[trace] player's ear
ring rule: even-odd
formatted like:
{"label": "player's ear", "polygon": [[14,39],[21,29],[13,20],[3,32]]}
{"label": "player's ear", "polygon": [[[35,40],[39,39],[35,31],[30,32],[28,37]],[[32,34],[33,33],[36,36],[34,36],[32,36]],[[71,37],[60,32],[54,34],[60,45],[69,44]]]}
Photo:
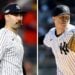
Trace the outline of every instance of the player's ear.
{"label": "player's ear", "polygon": [[8,13],[6,16],[5,14],[5,19],[8,20],[9,20],[9,16],[10,17]]}
{"label": "player's ear", "polygon": [[5,16],[5,17],[9,17],[9,14],[8,14],[6,15]]}

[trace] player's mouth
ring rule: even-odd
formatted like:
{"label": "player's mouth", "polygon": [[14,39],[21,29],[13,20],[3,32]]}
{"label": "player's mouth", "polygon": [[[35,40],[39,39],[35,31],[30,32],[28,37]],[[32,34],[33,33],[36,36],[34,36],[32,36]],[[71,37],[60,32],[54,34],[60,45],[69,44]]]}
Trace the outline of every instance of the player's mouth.
{"label": "player's mouth", "polygon": [[61,24],[65,24],[67,23],[63,23]]}
{"label": "player's mouth", "polygon": [[67,21],[63,21],[62,24],[67,24]]}
{"label": "player's mouth", "polygon": [[16,24],[23,24],[21,23],[23,22],[20,21],[16,22]]}

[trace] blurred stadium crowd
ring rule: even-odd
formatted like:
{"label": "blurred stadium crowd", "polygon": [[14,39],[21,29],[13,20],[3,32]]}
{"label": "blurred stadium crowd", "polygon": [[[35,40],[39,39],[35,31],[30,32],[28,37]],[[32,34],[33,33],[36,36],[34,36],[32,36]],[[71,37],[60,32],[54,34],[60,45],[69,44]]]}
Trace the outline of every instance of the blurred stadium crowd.
{"label": "blurred stadium crowd", "polygon": [[39,75],[56,75],[56,66],[55,59],[52,53],[51,49],[44,47],[43,42],[44,37],[47,32],[48,32],[50,28],[54,27],[53,21],[52,18],[52,12],[55,6],[59,4],[64,4],[69,6],[71,11],[71,19],[70,20],[71,24],[74,24],[75,26],[75,0],[38,0],[38,48],[39,46],[38,51],[39,54],[38,55],[39,69]]}
{"label": "blurred stadium crowd", "polygon": [[19,30],[19,34],[22,38],[24,47],[24,54],[23,65],[24,75],[36,75],[36,65],[37,61],[36,56],[37,56],[36,51],[37,53],[37,46],[36,48],[37,42],[37,33],[36,35],[37,31],[37,25],[36,27],[37,23],[37,1],[35,0],[3,0],[5,1],[1,0],[0,1],[1,5],[0,3],[0,28],[4,27],[5,23],[4,16],[2,12],[1,11],[4,6],[12,2],[17,3],[21,8],[24,12],[23,15],[23,22],[22,20],[23,24],[22,26]]}

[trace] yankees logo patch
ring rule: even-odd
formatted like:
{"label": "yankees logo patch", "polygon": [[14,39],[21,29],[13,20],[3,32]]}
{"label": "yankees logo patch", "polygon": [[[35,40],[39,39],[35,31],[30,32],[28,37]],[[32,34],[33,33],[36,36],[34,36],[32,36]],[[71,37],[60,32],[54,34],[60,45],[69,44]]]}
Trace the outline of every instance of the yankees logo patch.
{"label": "yankees logo patch", "polygon": [[69,51],[67,47],[67,43],[65,42],[64,42],[59,44],[61,45],[59,46],[61,54],[63,54],[63,52],[66,56]]}

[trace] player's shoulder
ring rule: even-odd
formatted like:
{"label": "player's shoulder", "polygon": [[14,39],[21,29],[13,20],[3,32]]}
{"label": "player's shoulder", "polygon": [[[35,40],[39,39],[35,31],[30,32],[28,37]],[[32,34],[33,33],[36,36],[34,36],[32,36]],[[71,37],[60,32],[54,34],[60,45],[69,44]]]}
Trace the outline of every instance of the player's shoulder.
{"label": "player's shoulder", "polygon": [[20,40],[21,40],[21,36],[17,34],[17,38]]}
{"label": "player's shoulder", "polygon": [[69,24],[66,31],[66,35],[70,36],[69,37],[75,33],[75,25]]}
{"label": "player's shoulder", "polygon": [[69,24],[68,28],[67,26],[67,31],[70,32],[72,31],[75,32],[75,25]]}
{"label": "player's shoulder", "polygon": [[56,27],[54,27],[50,29],[47,34],[54,34],[55,28]]}
{"label": "player's shoulder", "polygon": [[48,39],[53,38],[54,38],[55,33],[54,35],[55,31],[55,27],[52,28],[46,33],[45,38],[50,38]]}
{"label": "player's shoulder", "polygon": [[44,45],[48,46],[46,47],[51,47],[51,42],[53,38],[54,40],[54,37],[55,27],[52,28],[47,32],[43,41]]}
{"label": "player's shoulder", "polygon": [[0,37],[3,36],[7,35],[6,34],[6,32],[3,27],[2,29],[1,27],[0,32]]}
{"label": "player's shoulder", "polygon": [[75,29],[75,25],[69,24],[68,26],[68,30],[74,30]]}
{"label": "player's shoulder", "polygon": [[[6,43],[10,40],[7,40],[10,38],[7,38],[7,36],[6,32],[4,28],[1,28],[0,31],[0,42],[2,45],[3,46],[4,45],[5,47]],[[3,41],[3,45],[2,43]]]}
{"label": "player's shoulder", "polygon": [[22,42],[21,36],[19,35],[17,35],[18,40],[21,42]]}
{"label": "player's shoulder", "polygon": [[1,28],[0,30],[0,34],[2,32],[4,32],[4,28]]}

